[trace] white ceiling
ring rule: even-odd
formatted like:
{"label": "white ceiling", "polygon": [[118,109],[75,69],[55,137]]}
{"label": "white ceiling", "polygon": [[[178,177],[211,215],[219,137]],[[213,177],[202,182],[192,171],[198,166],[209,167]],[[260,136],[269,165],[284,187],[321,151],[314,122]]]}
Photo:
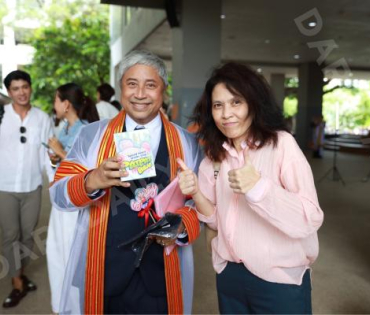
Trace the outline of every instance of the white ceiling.
{"label": "white ceiling", "polygon": [[[370,1],[366,0],[275,0],[223,0],[223,13],[226,17],[222,19],[221,52],[222,60],[234,60],[249,63],[257,67],[261,67],[263,71],[272,72],[282,71],[289,76],[297,74],[296,65],[307,62],[315,62],[320,55],[319,51],[315,48],[309,48],[306,43],[327,40],[333,40],[338,47],[331,52],[325,60],[324,67],[344,57],[351,70],[350,78],[370,79]],[[171,29],[165,20],[145,41],[140,44],[139,48],[149,49],[167,59],[171,59],[172,54]],[[322,18],[322,29],[314,36],[307,36],[301,33],[294,20],[303,14],[316,8]],[[299,59],[295,59],[293,55],[299,55]]]}

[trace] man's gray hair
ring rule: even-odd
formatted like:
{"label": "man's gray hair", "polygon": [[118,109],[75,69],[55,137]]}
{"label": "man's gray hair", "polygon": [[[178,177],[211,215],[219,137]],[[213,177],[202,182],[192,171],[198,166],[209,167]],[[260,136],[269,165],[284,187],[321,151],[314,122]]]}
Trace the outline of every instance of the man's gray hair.
{"label": "man's gray hair", "polygon": [[165,63],[156,55],[149,51],[143,50],[134,50],[124,57],[120,64],[119,71],[119,79],[120,87],[122,87],[122,79],[124,75],[128,70],[130,68],[135,65],[145,65],[150,66],[156,69],[159,75],[162,79],[166,88],[168,84],[168,76]]}

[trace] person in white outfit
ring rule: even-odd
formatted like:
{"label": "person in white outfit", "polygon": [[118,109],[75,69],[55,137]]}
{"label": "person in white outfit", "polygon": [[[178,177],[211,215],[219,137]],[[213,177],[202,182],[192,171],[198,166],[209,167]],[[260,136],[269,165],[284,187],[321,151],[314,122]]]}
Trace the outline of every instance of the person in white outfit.
{"label": "person in white outfit", "polygon": [[[96,110],[94,102],[89,98],[85,96],[81,87],[74,83],[68,83],[58,88],[55,96],[54,107],[57,119],[65,120],[66,122],[58,136],[58,139],[54,137],[49,139],[48,144],[50,148],[55,154],[51,154],[50,159],[55,163],[64,160],[73,144],[76,137],[79,133],[81,128],[91,122],[99,120],[98,114]],[[75,228],[78,216],[78,212],[62,212],[52,207],[49,223],[46,248],[48,269],[51,292],[51,299],[52,309],[54,313],[60,313],[60,300],[64,279],[65,271],[69,257]]]}
{"label": "person in white outfit", "polygon": [[119,109],[118,109],[113,105],[110,102],[111,98],[114,96],[115,92],[113,88],[108,84],[106,83],[101,84],[103,85],[98,86],[97,91],[97,98],[98,102],[96,105],[99,114],[100,120],[105,119],[110,119],[114,117],[119,113]]}
{"label": "person in white outfit", "polygon": [[8,74],[3,81],[12,102],[4,107],[3,119],[0,124],[0,213],[1,249],[0,256],[3,260],[2,267],[2,273],[8,275],[12,282],[12,290],[3,303],[3,308],[15,307],[28,292],[36,290],[37,286],[25,276],[24,272],[33,254],[34,239],[37,235],[36,228],[38,222],[41,205],[41,189],[43,171],[46,170],[50,181],[53,175],[46,149],[42,144],[52,135],[51,122],[47,114],[32,105],[30,101],[32,92],[31,78],[29,74],[19,69]]}

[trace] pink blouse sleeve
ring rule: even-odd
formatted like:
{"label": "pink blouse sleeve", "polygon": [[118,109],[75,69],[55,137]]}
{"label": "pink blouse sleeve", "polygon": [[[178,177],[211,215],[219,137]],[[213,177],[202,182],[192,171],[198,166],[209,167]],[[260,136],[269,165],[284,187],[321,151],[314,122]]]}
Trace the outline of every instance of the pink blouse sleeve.
{"label": "pink blouse sleeve", "polygon": [[275,163],[280,163],[280,183],[273,182],[271,179],[264,177],[246,194],[246,198],[249,204],[254,211],[271,224],[292,238],[304,238],[317,231],[323,222],[323,212],[319,205],[311,169],[305,157],[299,148],[294,139],[284,138],[281,144],[275,149],[282,151],[275,155],[278,157],[277,161],[269,161]]}

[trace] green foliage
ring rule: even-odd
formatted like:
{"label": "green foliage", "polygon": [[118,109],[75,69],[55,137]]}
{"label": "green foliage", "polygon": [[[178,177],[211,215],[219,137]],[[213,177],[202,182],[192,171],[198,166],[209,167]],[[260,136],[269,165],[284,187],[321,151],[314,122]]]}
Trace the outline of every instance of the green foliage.
{"label": "green foliage", "polygon": [[[52,23],[58,23],[62,22],[67,18],[72,18],[80,17],[95,12],[99,12],[103,14],[107,14],[108,6],[104,5],[101,5],[99,0],[53,0],[49,1],[43,0],[12,0],[17,2],[14,20],[13,21],[13,26],[17,21],[24,20],[38,20],[39,23],[44,26],[49,25]],[[6,1],[4,0],[0,0],[0,4]]]}
{"label": "green foliage", "polygon": [[298,108],[298,101],[296,96],[289,96],[284,99],[283,110],[284,118],[291,117],[297,114]]}
{"label": "green foliage", "polygon": [[299,84],[299,81],[297,77],[294,77],[290,78],[286,78],[285,81],[285,97],[283,105],[283,113],[285,118],[291,117],[297,114],[298,106],[297,92]]}
{"label": "green foliage", "polygon": [[[0,0],[0,41],[2,41],[4,37],[4,29],[2,25],[3,23],[3,19],[8,13],[8,8],[5,2],[5,0]],[[1,87],[1,82],[0,85]]]}
{"label": "green foliage", "polygon": [[5,0],[0,0],[0,22],[2,21],[3,17],[7,15],[8,14],[8,10]]}
{"label": "green foliage", "polygon": [[290,78],[286,78],[285,81],[285,87],[292,88],[298,88],[299,84],[299,81],[297,77],[292,77]]}
{"label": "green foliage", "polygon": [[[350,132],[370,127],[370,85],[369,83],[366,89],[366,84],[362,84],[363,87],[361,89],[354,87],[353,82],[339,82],[339,84],[335,86],[329,85],[330,81],[326,81],[324,84],[323,107],[323,114],[326,121],[326,125],[328,129],[333,131],[337,128],[342,132]],[[298,78],[287,78],[285,81],[285,90],[286,96],[284,100],[284,116],[287,118],[296,115],[298,111],[298,105],[297,92],[299,84]]]}
{"label": "green foliage", "polygon": [[108,8],[104,6],[97,10],[89,10],[88,14],[80,14],[80,11],[76,11],[74,17],[70,18],[66,18],[61,22],[67,11],[62,10],[54,14],[58,16],[52,25],[42,27],[36,32],[34,37],[31,42],[32,46],[36,49],[32,65],[27,68],[31,75],[33,82],[33,95],[37,105],[46,111],[51,111],[56,88],[62,84],[70,82],[74,82],[81,85],[90,97],[95,97],[96,91],[96,87],[103,82],[109,81],[110,50],[109,49],[109,30],[107,9],[104,14],[102,8]]}
{"label": "green foliage", "polygon": [[33,0],[20,0],[22,1],[17,0],[16,10],[15,14],[15,19],[13,20],[15,23],[20,20],[29,19],[41,19],[45,17],[43,13],[43,1]]}
{"label": "green foliage", "polygon": [[370,93],[369,89],[354,89],[339,88],[330,93],[324,95],[323,106],[323,112],[328,128],[334,130],[337,128],[342,131],[354,131],[355,129],[368,128],[370,127]]}

